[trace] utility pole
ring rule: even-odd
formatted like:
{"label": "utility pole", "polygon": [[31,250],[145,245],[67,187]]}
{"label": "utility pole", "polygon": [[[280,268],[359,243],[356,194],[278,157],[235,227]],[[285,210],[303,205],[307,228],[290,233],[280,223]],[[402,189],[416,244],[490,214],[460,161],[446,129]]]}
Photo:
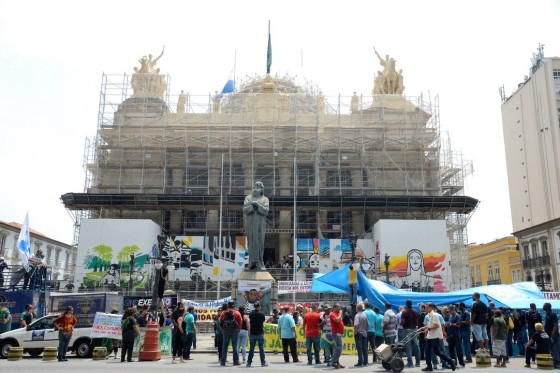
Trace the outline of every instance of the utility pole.
{"label": "utility pole", "polygon": [[387,254],[385,254],[385,258],[384,263],[385,267],[386,281],[384,281],[388,284],[390,283],[389,278],[389,270],[390,260],[389,262],[390,256]]}
{"label": "utility pole", "polygon": [[132,274],[134,270],[135,258],[135,254],[130,254],[130,263],[129,261],[130,266],[129,281],[128,285],[129,295],[133,294],[132,293],[133,287],[133,281]]}
{"label": "utility pole", "polygon": [[358,235],[353,232],[351,232],[349,236],[350,245],[351,247],[351,251],[352,263],[354,262],[356,257],[355,254],[356,247],[357,245]]}

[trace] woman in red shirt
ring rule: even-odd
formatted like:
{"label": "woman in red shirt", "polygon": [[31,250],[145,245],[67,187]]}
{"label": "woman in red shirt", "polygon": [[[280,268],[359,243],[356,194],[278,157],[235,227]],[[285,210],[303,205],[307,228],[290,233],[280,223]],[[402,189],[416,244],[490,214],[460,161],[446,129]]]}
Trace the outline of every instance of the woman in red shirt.
{"label": "woman in red shirt", "polygon": [[74,327],[77,323],[77,319],[73,316],[73,307],[69,306],[63,314],[59,317],[54,320],[55,330],[59,330],[59,336],[58,359],[59,362],[68,361],[66,358],[66,354],[68,347],[72,334]]}

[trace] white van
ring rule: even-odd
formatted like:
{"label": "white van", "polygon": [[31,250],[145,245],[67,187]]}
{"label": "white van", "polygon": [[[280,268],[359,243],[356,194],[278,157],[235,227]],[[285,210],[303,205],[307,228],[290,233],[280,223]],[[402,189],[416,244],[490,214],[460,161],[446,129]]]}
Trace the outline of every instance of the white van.
{"label": "white van", "polygon": [[[26,327],[17,329],[0,334],[0,358],[7,359],[10,347],[23,347],[25,352],[34,357],[41,355],[45,347],[58,347],[59,344],[58,339],[59,332],[54,330],[54,321],[59,315],[50,315],[39,318]],[[90,337],[92,329],[90,326],[85,328],[75,328],[69,344],[69,350],[75,352],[77,357],[83,358],[90,356],[92,349],[92,341]]]}

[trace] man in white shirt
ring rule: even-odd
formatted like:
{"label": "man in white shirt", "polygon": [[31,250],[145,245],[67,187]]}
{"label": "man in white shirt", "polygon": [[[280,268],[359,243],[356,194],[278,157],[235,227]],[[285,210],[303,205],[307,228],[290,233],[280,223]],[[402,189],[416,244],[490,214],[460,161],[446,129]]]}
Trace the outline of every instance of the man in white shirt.
{"label": "man in white shirt", "polygon": [[456,362],[442,352],[440,348],[440,340],[443,340],[443,331],[440,319],[436,312],[436,306],[431,302],[427,304],[429,312],[428,316],[429,318],[427,325],[419,329],[421,331],[427,331],[426,342],[426,359],[427,367],[421,370],[430,372],[433,371],[432,364],[432,352],[450,365],[452,370],[455,371],[456,367]]}

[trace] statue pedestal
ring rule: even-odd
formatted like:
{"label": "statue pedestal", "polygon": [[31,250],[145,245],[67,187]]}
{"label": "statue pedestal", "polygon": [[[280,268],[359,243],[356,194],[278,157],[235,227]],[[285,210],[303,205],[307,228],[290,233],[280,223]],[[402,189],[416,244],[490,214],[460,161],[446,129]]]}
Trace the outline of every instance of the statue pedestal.
{"label": "statue pedestal", "polygon": [[278,290],[278,286],[276,281],[268,271],[250,270],[244,270],[237,279],[233,281],[232,292],[231,296],[238,306],[245,306],[247,314],[252,310],[252,303],[257,299],[261,306],[261,310],[267,315],[271,314],[272,309],[276,307]]}

